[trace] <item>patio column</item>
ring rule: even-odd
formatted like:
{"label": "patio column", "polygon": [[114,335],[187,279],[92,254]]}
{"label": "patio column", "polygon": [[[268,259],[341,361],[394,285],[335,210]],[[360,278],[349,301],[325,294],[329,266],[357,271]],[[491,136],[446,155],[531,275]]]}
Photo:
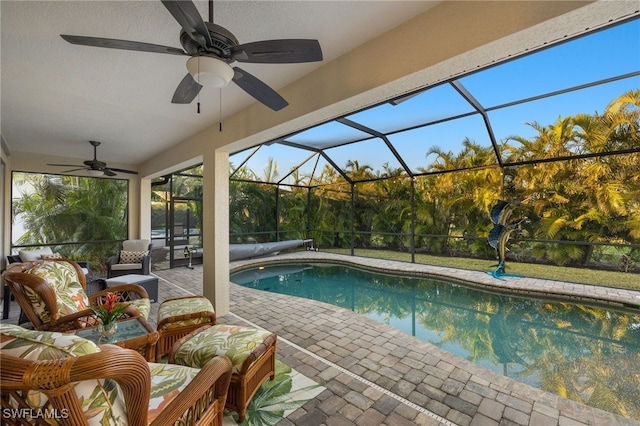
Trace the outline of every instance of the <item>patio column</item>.
{"label": "patio column", "polygon": [[[134,239],[143,238],[140,236],[141,228],[141,206],[144,202],[143,197],[145,195],[141,189],[141,179],[137,176],[130,176],[128,179],[128,232],[127,239]],[[148,195],[150,198],[150,192]]]}
{"label": "patio column", "polygon": [[151,240],[151,199],[152,195],[151,186],[152,179],[148,178],[142,178],[139,182],[140,191],[139,198],[140,202],[137,214],[139,218],[138,227],[139,225],[139,238]]}
{"label": "patio column", "polygon": [[228,152],[216,150],[208,144],[203,157],[203,295],[212,301],[217,316],[226,315],[229,311],[229,176],[229,159]]}

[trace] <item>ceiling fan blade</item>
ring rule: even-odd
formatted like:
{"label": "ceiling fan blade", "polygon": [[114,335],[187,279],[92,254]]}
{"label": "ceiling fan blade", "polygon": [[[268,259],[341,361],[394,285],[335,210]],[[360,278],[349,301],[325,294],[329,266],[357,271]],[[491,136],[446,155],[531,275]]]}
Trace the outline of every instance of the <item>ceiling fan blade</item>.
{"label": "ceiling fan blade", "polygon": [[183,80],[179,84],[175,91],[171,102],[178,104],[187,104],[191,103],[198,94],[202,87],[202,86],[194,80],[191,74],[187,73]]}
{"label": "ceiling fan blade", "polygon": [[201,47],[212,47],[212,41],[208,30],[200,14],[192,1],[188,1],[162,0],[162,3],[181,26],[186,33],[195,41],[199,43]]}
{"label": "ceiling fan blade", "polygon": [[233,81],[241,88],[254,98],[275,111],[277,111],[287,106],[288,102],[275,91],[266,84],[251,74],[237,67],[234,67],[234,74]]}
{"label": "ceiling fan blade", "polygon": [[101,171],[107,176],[116,176],[116,172],[115,174],[114,169],[106,168],[105,168]]}
{"label": "ceiling fan blade", "polygon": [[322,61],[323,57],[322,51],[318,41],[309,39],[283,39],[279,40],[268,40],[248,43],[239,45],[232,47],[232,57],[239,62],[262,63],[298,63]]}
{"label": "ceiling fan blade", "polygon": [[[139,173],[136,171],[128,170],[124,169],[114,168],[108,167],[110,168],[104,168],[105,174],[107,174],[107,170],[111,172],[124,173],[137,175]],[[115,175],[115,173],[112,175],[108,175],[111,176]]]}
{"label": "ceiling fan blade", "polygon": [[51,166],[55,166],[72,167],[77,167],[84,168],[84,166],[80,165],[62,164],[57,164],[49,163],[46,165]]}
{"label": "ceiling fan blade", "polygon": [[68,173],[77,171],[82,170],[89,170],[85,167],[78,167],[80,168],[76,168],[68,170],[66,170],[59,173]]}
{"label": "ceiling fan blade", "polygon": [[188,55],[185,51],[179,48],[140,42],[107,38],[91,37],[61,34],[61,37],[68,42],[72,44],[97,47],[127,50],[178,55]]}

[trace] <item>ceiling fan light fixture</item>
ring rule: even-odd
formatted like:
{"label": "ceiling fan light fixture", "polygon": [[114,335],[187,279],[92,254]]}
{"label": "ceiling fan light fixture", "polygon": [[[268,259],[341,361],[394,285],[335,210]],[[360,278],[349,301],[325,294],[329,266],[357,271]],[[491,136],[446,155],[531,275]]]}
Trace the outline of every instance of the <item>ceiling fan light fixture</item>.
{"label": "ceiling fan light fixture", "polygon": [[234,76],[234,71],[227,63],[219,59],[207,56],[196,56],[190,58],[187,62],[187,69],[197,83],[203,86],[208,87],[222,88],[227,86]]}
{"label": "ceiling fan light fixture", "polygon": [[101,170],[97,170],[89,169],[88,172],[89,176],[94,177],[99,177],[104,175],[104,172]]}

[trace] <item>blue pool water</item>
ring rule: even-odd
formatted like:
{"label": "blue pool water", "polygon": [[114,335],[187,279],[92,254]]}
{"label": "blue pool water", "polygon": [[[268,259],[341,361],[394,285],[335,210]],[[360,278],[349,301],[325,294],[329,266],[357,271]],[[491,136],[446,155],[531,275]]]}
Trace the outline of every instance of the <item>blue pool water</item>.
{"label": "blue pool water", "polygon": [[562,301],[545,300],[493,293],[436,278],[421,278],[386,275],[344,266],[343,265],[309,264],[268,266],[239,272],[231,275],[231,281],[246,287],[311,299],[350,309],[441,347],[452,353],[511,378],[583,403],[640,420],[640,313],[620,311]]}

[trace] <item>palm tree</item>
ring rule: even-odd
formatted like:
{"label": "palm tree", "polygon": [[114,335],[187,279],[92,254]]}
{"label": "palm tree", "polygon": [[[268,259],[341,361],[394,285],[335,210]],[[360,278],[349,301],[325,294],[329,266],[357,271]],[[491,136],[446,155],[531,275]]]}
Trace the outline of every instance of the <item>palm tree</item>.
{"label": "palm tree", "polygon": [[372,189],[376,193],[372,194],[374,202],[370,203],[373,214],[371,218],[371,226],[372,232],[380,232],[379,240],[384,243],[385,247],[394,250],[406,250],[410,245],[410,241],[402,235],[392,235],[405,233],[410,236],[411,230],[412,213],[411,202],[411,179],[403,175],[403,168],[393,169],[384,163],[382,175],[394,177],[377,180],[372,183]]}
{"label": "palm tree", "polygon": [[[116,251],[119,241],[127,238],[127,180],[23,173],[14,173],[14,182],[22,191],[22,196],[13,201],[14,221],[19,220],[25,229],[25,233],[15,240],[18,245],[48,245],[67,257],[78,260],[91,260],[93,265],[97,267]],[[95,244],[94,241],[105,241],[105,244]]]}
{"label": "palm tree", "polygon": [[[621,156],[614,155],[547,163],[534,166],[520,167],[510,178],[511,187],[537,215],[535,236],[544,239],[602,242],[621,241],[636,241],[640,232],[638,218],[640,179],[637,172],[638,153]],[[550,158],[558,155],[591,154],[640,147],[638,106],[640,91],[633,91],[622,95],[611,103],[602,115],[579,114],[574,117],[560,118],[553,124],[545,127],[535,123],[530,124],[539,134],[531,140],[515,137],[509,139],[520,144],[520,148],[510,150],[511,159],[518,161]],[[593,246],[555,245],[538,245],[540,253],[559,264],[574,262],[587,263],[593,253]]]}
{"label": "palm tree", "polygon": [[[421,196],[430,198],[437,206],[437,215],[440,223],[439,230],[443,235],[455,238],[483,235],[489,231],[488,213],[492,205],[500,198],[502,185],[502,176],[497,166],[493,150],[490,146],[484,147],[467,138],[462,142],[463,150],[456,154],[450,151],[446,152],[435,145],[427,151],[426,156],[436,154],[436,159],[426,168],[421,169],[422,172],[441,172],[432,179],[427,193],[421,192]],[[475,240],[467,247],[462,247],[465,252],[469,250],[478,251],[487,254],[487,246],[486,241]],[[460,245],[448,239],[445,244],[449,249]],[[470,170],[454,172],[452,171],[474,168]]]}
{"label": "palm tree", "polygon": [[264,182],[275,182],[279,176],[278,169],[278,165],[272,157],[268,157],[267,164],[263,170],[263,176]]}
{"label": "palm tree", "polygon": [[[313,188],[310,207],[311,211],[311,227],[314,232],[313,238],[316,245],[341,246],[349,246],[352,220],[351,203],[351,187],[348,183],[340,182],[342,183],[327,184]],[[334,178],[339,182],[337,173]]]}
{"label": "palm tree", "polygon": [[[232,181],[230,188],[230,232],[233,234],[242,234],[248,236],[261,234],[260,239],[267,241],[275,241],[276,219],[275,196],[275,186],[249,182],[242,182]],[[241,241],[243,237],[239,237]]]}

